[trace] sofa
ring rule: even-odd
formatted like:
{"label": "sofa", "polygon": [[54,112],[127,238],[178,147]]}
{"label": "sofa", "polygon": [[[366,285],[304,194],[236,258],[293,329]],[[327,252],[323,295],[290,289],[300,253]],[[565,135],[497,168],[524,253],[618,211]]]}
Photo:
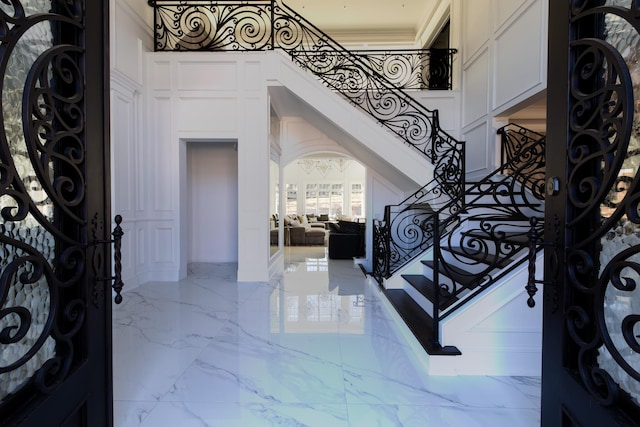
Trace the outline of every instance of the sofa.
{"label": "sofa", "polygon": [[328,254],[330,259],[350,259],[365,256],[365,221],[359,222],[341,220],[336,223],[329,223]]}
{"label": "sofa", "polygon": [[314,216],[306,215],[287,215],[283,218],[284,224],[284,229],[285,245],[324,245],[326,240],[326,226],[324,222],[318,222]]}

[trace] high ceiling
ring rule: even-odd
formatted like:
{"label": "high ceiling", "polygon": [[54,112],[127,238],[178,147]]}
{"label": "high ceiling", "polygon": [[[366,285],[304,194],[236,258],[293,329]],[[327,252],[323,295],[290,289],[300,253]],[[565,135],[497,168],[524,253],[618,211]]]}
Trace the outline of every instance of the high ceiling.
{"label": "high ceiling", "polygon": [[344,42],[381,41],[405,43],[413,43],[422,26],[430,17],[440,0],[283,0],[285,4],[296,11],[315,25],[339,41]]}

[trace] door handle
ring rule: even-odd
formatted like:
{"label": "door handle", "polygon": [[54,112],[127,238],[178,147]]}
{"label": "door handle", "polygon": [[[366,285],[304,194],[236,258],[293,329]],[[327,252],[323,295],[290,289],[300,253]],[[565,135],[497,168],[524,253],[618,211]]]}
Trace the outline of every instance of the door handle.
{"label": "door handle", "polygon": [[120,304],[123,298],[122,297],[121,292],[124,286],[124,282],[122,280],[122,262],[121,243],[124,232],[121,226],[122,219],[121,215],[116,215],[114,219],[116,225],[112,233],[114,246],[114,274],[112,287],[116,293],[114,300],[115,304]]}
{"label": "door handle", "polygon": [[539,242],[540,234],[538,224],[539,219],[536,217],[531,217],[529,221],[530,227],[528,234],[529,245],[528,260],[528,280],[525,289],[528,295],[527,304],[530,308],[536,307],[534,297],[538,291],[537,284],[552,284],[552,282],[542,280],[538,280],[535,278],[536,270],[536,255],[540,246],[542,247],[546,247],[550,246],[555,247],[557,243],[551,242]]}
{"label": "door handle", "polygon": [[122,217],[121,215],[116,215],[114,221],[116,224],[112,233],[113,239],[109,240],[99,240],[95,241],[95,244],[113,244],[114,250],[113,254],[114,262],[114,275],[110,277],[97,278],[97,281],[112,281],[111,287],[116,293],[114,300],[115,304],[120,304],[122,302],[123,298],[121,294],[124,284],[122,277],[122,262],[121,243],[124,232],[121,227]]}

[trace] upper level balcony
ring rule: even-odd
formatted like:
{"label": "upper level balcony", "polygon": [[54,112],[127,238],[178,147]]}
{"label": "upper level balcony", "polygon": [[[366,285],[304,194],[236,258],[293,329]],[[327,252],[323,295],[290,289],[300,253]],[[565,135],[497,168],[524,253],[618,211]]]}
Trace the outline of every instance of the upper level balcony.
{"label": "upper level balcony", "polygon": [[[154,7],[155,51],[228,51],[284,49],[300,64],[311,63],[335,67],[336,63],[345,61],[344,49],[327,34],[307,30],[314,26],[304,18],[292,11],[288,11],[285,19],[279,2],[272,0],[248,2],[244,1],[178,1],[150,0],[149,4]],[[382,75],[398,89],[413,91],[418,90],[450,90],[452,86],[452,65],[456,49],[434,49],[421,49],[349,50],[349,56],[354,55],[363,68]]]}

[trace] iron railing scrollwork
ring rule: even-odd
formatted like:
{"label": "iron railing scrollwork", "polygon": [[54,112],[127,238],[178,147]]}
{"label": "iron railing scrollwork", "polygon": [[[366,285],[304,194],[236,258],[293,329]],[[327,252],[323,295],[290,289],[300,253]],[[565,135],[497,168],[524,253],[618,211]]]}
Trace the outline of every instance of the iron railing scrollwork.
{"label": "iron railing scrollwork", "polygon": [[373,220],[373,251],[374,255],[373,260],[372,276],[377,280],[380,285],[382,284],[384,279],[388,277],[388,273],[390,270],[389,264],[391,260],[389,244],[391,241],[388,236],[388,225],[382,220]]}
{"label": "iron railing scrollwork", "polygon": [[569,125],[568,160],[566,233],[572,237],[571,245],[566,249],[566,285],[563,310],[567,313],[566,363],[577,375],[594,400],[603,405],[617,405],[637,420],[640,413],[640,340],[637,333],[640,322],[640,310],[634,301],[640,270],[640,244],[633,239],[640,229],[640,175],[638,171],[638,142],[640,135],[635,102],[640,96],[640,88],[637,44],[640,39],[639,3],[609,0],[605,2],[575,2],[571,9],[571,31],[574,38],[569,46],[573,64],[569,78]]}
{"label": "iron railing scrollwork", "polygon": [[[28,388],[47,394],[65,380],[83,353],[80,332],[86,321],[88,305],[80,285],[86,275],[87,257],[85,237],[88,224],[87,215],[85,123],[86,100],[83,84],[83,13],[79,2],[27,2],[11,1],[0,8],[0,21],[8,25],[0,38],[1,102],[0,119],[0,255],[0,398],[3,406]],[[69,36],[65,43],[56,44],[61,33]]]}
{"label": "iron railing scrollwork", "polygon": [[313,74],[326,86],[338,92],[351,103],[362,110],[400,138],[405,143],[427,157],[435,166],[435,176],[449,195],[454,198],[457,190],[464,186],[464,145],[440,128],[437,110],[429,110],[375,69],[374,63],[362,56],[347,50],[307,20],[280,1],[270,0],[248,2],[238,1],[177,1],[149,0],[148,4],[154,8],[155,50],[222,50],[245,51],[280,49],[286,52],[296,64]]}
{"label": "iron railing scrollwork", "polygon": [[[453,57],[457,50],[453,49],[396,49],[392,50],[350,50],[352,54],[358,56],[363,62],[367,63],[368,67],[384,77],[397,88],[407,91],[428,89],[433,90],[451,90],[453,85],[452,78]],[[327,60],[336,63],[343,52],[322,51],[304,51],[299,55],[318,55],[326,57],[337,56],[336,60]],[[297,55],[294,51],[292,54]]]}
{"label": "iron railing scrollwork", "polygon": [[[510,136],[502,142],[520,141],[509,149],[510,155],[504,157],[506,163],[478,182],[472,183],[455,199],[442,198],[437,186],[426,186],[399,205],[387,207],[384,220],[387,242],[378,242],[384,237],[374,235],[374,268],[381,267],[373,276],[381,283],[405,264],[428,251],[432,254],[429,266],[433,272],[433,314],[434,340],[438,343],[438,323],[458,309],[527,259],[528,237],[531,232],[529,217],[542,217],[544,210],[544,157],[546,138],[538,133],[535,139],[532,133],[516,125],[509,125],[499,130],[500,134]],[[535,233],[540,233],[544,223],[541,221],[534,226]],[[410,235],[411,240],[403,238]]]}
{"label": "iron railing scrollwork", "polygon": [[[387,225],[387,244],[375,248],[389,248],[386,252],[374,251],[374,265],[385,266],[385,271],[377,271],[377,277],[388,278],[406,264],[430,248],[435,235],[434,224],[437,218],[441,221],[446,221],[469,208],[468,197],[473,206],[490,208],[492,204],[521,205],[537,205],[539,200],[544,200],[544,187],[545,169],[544,152],[546,140],[544,136],[515,124],[510,124],[498,130],[498,134],[502,136],[502,166],[480,181],[465,189],[457,189],[459,196],[452,200],[446,196],[436,180],[429,183],[400,203],[386,207],[383,223]],[[374,242],[376,238],[374,229]]]}
{"label": "iron railing scrollwork", "polygon": [[398,204],[385,207],[384,219],[379,221],[385,228],[374,228],[373,241],[381,243],[375,243],[373,254],[374,276],[380,283],[416,257],[431,247],[437,234],[435,228],[436,218],[455,215],[464,208],[461,204],[465,199],[459,198],[453,203],[440,185],[438,181],[434,179],[410,196]]}
{"label": "iron railing scrollwork", "polygon": [[[526,162],[530,170],[513,175],[517,180],[525,180],[519,182],[531,191],[537,194],[540,199],[544,198],[545,184],[545,175],[544,156],[537,152],[524,151],[526,147],[532,145],[542,152],[546,147],[537,142],[544,138],[544,135],[513,123],[498,129],[497,133],[501,136],[501,164],[504,165],[514,162]],[[520,159],[521,154],[526,152],[535,157],[540,162],[532,162],[527,159]]]}

